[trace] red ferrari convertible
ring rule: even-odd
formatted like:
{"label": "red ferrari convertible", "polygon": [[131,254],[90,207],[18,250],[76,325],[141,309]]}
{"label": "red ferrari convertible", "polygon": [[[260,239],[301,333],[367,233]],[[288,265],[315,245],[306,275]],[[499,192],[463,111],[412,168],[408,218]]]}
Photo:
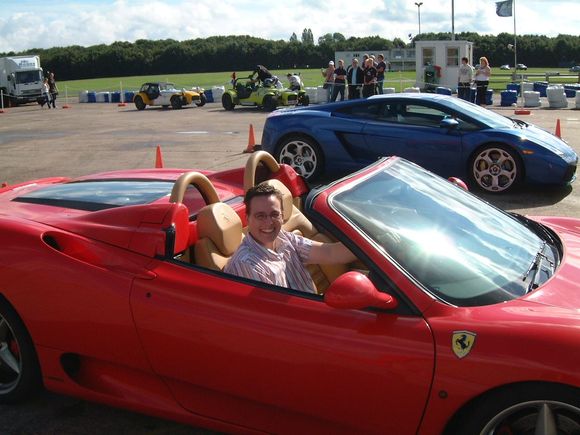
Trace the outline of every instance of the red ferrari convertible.
{"label": "red ferrari convertible", "polygon": [[[159,169],[112,172],[73,179],[51,178],[5,187],[0,193],[0,399],[1,403],[22,400],[38,387],[220,431],[238,433],[512,434],[580,434],[580,220],[568,218],[530,218],[500,211],[453,184],[405,160],[393,156],[329,185],[310,190],[289,166],[278,165],[270,155],[260,151],[251,156],[245,169],[217,172]],[[349,265],[309,266],[319,294],[305,293],[225,274],[222,269],[245,235],[244,189],[261,182],[275,184],[284,194],[284,228],[317,240],[341,240],[358,258]]]}

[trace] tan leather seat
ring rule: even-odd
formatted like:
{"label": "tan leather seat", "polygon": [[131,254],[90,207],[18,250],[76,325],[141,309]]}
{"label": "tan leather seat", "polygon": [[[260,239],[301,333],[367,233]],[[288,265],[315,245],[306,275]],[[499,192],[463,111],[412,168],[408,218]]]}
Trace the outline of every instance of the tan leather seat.
{"label": "tan leather seat", "polygon": [[[318,230],[294,204],[294,200],[290,191],[283,183],[275,179],[269,179],[260,184],[271,185],[282,193],[283,199],[282,203],[283,209],[283,221],[282,229],[308,238],[323,243],[334,242],[327,236],[319,232]],[[333,280],[342,274],[348,271],[348,267],[343,264],[308,264],[306,266],[315,284],[318,293],[323,294]]]}
{"label": "tan leather seat", "polygon": [[237,213],[228,205],[224,203],[220,202],[208,205],[201,209],[197,217],[197,222],[198,240],[195,245],[195,263],[201,266],[215,270],[223,270],[228,260],[236,251],[243,239],[242,226],[241,220]]}

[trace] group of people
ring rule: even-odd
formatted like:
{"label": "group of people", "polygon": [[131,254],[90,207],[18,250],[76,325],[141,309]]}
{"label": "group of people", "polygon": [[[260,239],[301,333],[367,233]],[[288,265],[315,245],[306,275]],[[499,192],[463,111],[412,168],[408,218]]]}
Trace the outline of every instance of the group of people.
{"label": "group of people", "polygon": [[42,94],[39,103],[43,108],[46,103],[48,109],[52,108],[56,108],[56,98],[58,94],[58,89],[53,72],[47,71],[46,75],[43,81],[42,90]]}
{"label": "group of people", "polygon": [[476,104],[482,106],[486,106],[487,98],[487,90],[489,83],[489,79],[491,75],[491,70],[488,59],[485,57],[480,57],[479,62],[479,66],[476,68],[470,65],[467,57],[463,57],[459,68],[458,87],[458,97],[467,101],[471,101],[471,88],[473,83],[475,83],[476,89]]}
{"label": "group of people", "polygon": [[335,67],[334,61],[330,60],[326,69],[321,69],[321,73],[324,79],[323,86],[327,91],[327,102],[335,102],[340,94],[340,101],[344,101],[347,95],[348,89],[348,99],[356,99],[361,98],[361,89],[362,91],[362,97],[366,98],[372,95],[383,93],[383,85],[385,78],[385,74],[387,67],[383,53],[377,56],[364,54],[363,59],[362,66],[359,66],[359,60],[354,58],[351,65],[345,70],[343,59],[338,60],[338,65]]}

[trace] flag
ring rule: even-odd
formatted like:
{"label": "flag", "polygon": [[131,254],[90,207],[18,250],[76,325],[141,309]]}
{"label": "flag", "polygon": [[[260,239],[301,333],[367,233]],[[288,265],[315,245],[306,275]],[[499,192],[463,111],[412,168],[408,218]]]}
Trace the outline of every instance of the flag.
{"label": "flag", "polygon": [[511,17],[512,15],[512,4],[513,0],[506,0],[504,1],[496,2],[496,12],[498,16],[503,17]]}

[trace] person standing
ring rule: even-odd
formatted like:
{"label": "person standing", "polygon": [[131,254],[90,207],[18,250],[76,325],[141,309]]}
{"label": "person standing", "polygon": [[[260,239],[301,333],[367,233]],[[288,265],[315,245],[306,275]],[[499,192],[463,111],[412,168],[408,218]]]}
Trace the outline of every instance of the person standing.
{"label": "person standing", "polygon": [[323,87],[327,92],[327,102],[330,102],[332,97],[334,78],[335,70],[335,66],[334,61],[330,60],[326,69],[322,68],[321,73],[324,78]]}
{"label": "person standing", "polygon": [[373,95],[375,95],[375,91],[377,79],[377,71],[374,66],[372,58],[367,58],[364,73],[363,98],[367,98]]}
{"label": "person standing", "polygon": [[474,68],[470,65],[467,57],[463,57],[461,60],[461,66],[459,67],[458,84],[458,98],[462,99],[466,101],[470,101],[470,97],[471,85],[473,78]]}
{"label": "person standing", "polygon": [[477,90],[476,103],[481,106],[486,106],[486,101],[487,89],[489,84],[489,80],[491,73],[491,69],[489,65],[488,59],[485,57],[481,57],[479,61],[480,61],[480,65],[476,72],[475,77],[475,81]]}
{"label": "person standing", "polygon": [[339,93],[341,96],[340,101],[344,101],[345,96],[346,76],[347,73],[344,67],[344,60],[340,59],[338,62],[338,65],[334,72],[335,76],[334,83],[334,87],[331,100],[333,102],[335,102]]}
{"label": "person standing", "polygon": [[364,79],[363,70],[359,66],[359,62],[357,58],[353,58],[352,63],[349,67],[347,71],[348,93],[348,99],[356,99],[360,98],[360,88],[362,84]]}
{"label": "person standing", "polygon": [[49,72],[48,77],[48,82],[49,90],[51,98],[52,106],[54,108],[56,108],[56,98],[58,94],[58,90],[54,76],[54,72]]}
{"label": "person standing", "polygon": [[41,107],[44,107],[44,103],[48,104],[46,105],[49,110],[51,107],[52,100],[48,81],[48,78],[44,78],[42,86],[42,91],[43,97],[41,105]]}
{"label": "person standing", "polygon": [[386,68],[387,66],[384,60],[384,54],[380,54],[377,56],[378,62],[376,67],[377,71],[377,80],[376,93],[379,94],[383,94],[383,86],[385,75]]}

